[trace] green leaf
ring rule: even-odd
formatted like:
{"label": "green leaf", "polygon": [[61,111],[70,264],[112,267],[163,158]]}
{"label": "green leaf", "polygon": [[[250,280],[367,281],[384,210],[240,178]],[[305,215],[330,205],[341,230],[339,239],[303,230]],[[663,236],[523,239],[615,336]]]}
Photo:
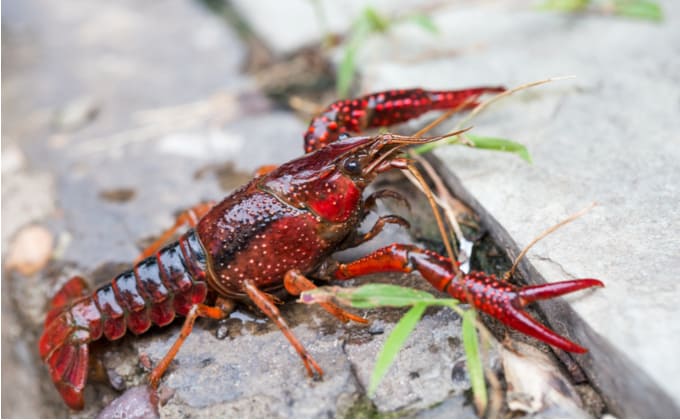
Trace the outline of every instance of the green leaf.
{"label": "green leaf", "polygon": [[481,359],[479,355],[478,339],[475,324],[475,314],[474,310],[466,310],[463,315],[462,325],[463,343],[467,361],[467,366],[470,377],[473,394],[476,407],[480,416],[485,412],[488,401],[483,369]]}
{"label": "green leaf", "polygon": [[341,63],[339,69],[336,82],[336,93],[339,98],[345,98],[349,93],[356,67],[356,56],[360,48],[364,43],[369,34],[372,30],[373,23],[368,20],[365,13],[353,24],[352,32],[346,45]]}
{"label": "green leaf", "polygon": [[384,306],[400,307],[420,304],[450,306],[458,303],[453,299],[439,299],[427,292],[419,290],[387,284],[367,284],[351,291],[348,295],[341,296],[348,300],[353,307],[360,308],[372,308]]}
{"label": "green leaf", "polygon": [[485,137],[469,134],[466,137],[471,141],[474,147],[484,149],[515,153],[521,158],[529,163],[532,162],[528,151],[524,145],[506,139],[491,137]]}
{"label": "green leaf", "polygon": [[415,153],[420,155],[431,151],[435,149],[444,145],[452,145],[460,143],[460,136],[453,136],[444,139],[414,147],[410,150]]}
{"label": "green leaf", "polygon": [[589,4],[591,0],[547,0],[538,6],[539,9],[548,10],[552,10],[566,12],[576,12],[585,10]]}
{"label": "green leaf", "polygon": [[663,14],[659,5],[652,1],[640,0],[616,0],[614,3],[614,13],[620,15],[634,18],[651,20],[656,21],[661,21],[663,18]]}
{"label": "green leaf", "polygon": [[405,20],[415,24],[419,26],[425,30],[433,34],[439,34],[439,28],[435,24],[433,20],[427,15],[418,13],[418,14],[409,15]]}
{"label": "green leaf", "polygon": [[348,95],[350,86],[351,85],[355,70],[355,66],[356,48],[351,48],[349,45],[345,50],[339,69],[337,77],[336,91],[338,98],[344,98]]}
{"label": "green leaf", "polygon": [[369,32],[385,32],[390,28],[391,24],[390,20],[380,15],[374,8],[370,7],[366,7],[363,12],[361,18],[368,24]]}
{"label": "green leaf", "polygon": [[370,397],[373,397],[379,384],[387,372],[397,354],[400,350],[422,316],[428,305],[419,302],[411,308],[401,319],[395,326],[386,341],[381,351],[376,360],[376,364],[372,373],[371,379],[368,391]]}
{"label": "green leaf", "polygon": [[[515,153],[521,158],[529,163],[533,162],[532,161],[527,149],[524,145],[506,139],[491,137],[484,137],[471,134],[466,134],[466,138],[472,143],[471,147],[483,149]],[[460,136],[453,136],[436,142],[424,144],[413,148],[412,151],[418,154],[424,154],[444,145],[449,145],[462,144]]]}

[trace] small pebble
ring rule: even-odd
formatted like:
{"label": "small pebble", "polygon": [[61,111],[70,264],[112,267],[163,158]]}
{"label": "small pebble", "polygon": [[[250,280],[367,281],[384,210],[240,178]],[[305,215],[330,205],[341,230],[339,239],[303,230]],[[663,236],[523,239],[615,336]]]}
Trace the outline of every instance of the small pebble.
{"label": "small pebble", "polygon": [[75,100],[67,104],[56,113],[53,124],[57,129],[65,131],[74,131],[84,126],[94,119],[99,112],[99,105],[91,98],[84,97]]}
{"label": "small pebble", "polygon": [[229,328],[228,327],[225,323],[221,323],[218,327],[216,331],[216,338],[220,340],[224,339],[228,336],[229,332]]}
{"label": "small pebble", "polygon": [[383,321],[379,320],[375,320],[369,325],[368,329],[368,333],[372,335],[380,335],[384,333],[384,330],[385,324]]}
{"label": "small pebble", "polygon": [[[2,164],[1,166],[2,174],[7,174],[16,172],[25,166],[25,158],[23,153],[19,147],[15,145],[10,143],[7,147],[3,147],[1,160]],[[4,144],[4,138],[3,141]]]}
{"label": "small pebble", "polygon": [[45,228],[38,225],[30,225],[20,230],[12,241],[6,263],[6,268],[15,270],[26,276],[32,275],[44,268],[52,255],[54,244],[54,236]]}
{"label": "small pebble", "polygon": [[156,392],[152,390],[148,385],[129,388],[119,397],[115,399],[100,412],[97,417],[102,418],[159,418],[158,404],[159,398]]}
{"label": "small pebble", "polygon": [[167,386],[160,386],[158,393],[159,402],[161,406],[165,405],[174,395],[175,393],[175,389]]}
{"label": "small pebble", "polygon": [[451,374],[452,381],[456,384],[467,383],[468,379],[465,360],[458,360],[454,365],[452,369]]}
{"label": "small pebble", "polygon": [[121,391],[125,389],[125,382],[124,378],[120,375],[113,369],[107,369],[107,374],[110,385],[117,391]]}
{"label": "small pebble", "polygon": [[141,353],[139,356],[139,362],[142,367],[147,371],[151,371],[153,365],[149,355],[146,353]]}

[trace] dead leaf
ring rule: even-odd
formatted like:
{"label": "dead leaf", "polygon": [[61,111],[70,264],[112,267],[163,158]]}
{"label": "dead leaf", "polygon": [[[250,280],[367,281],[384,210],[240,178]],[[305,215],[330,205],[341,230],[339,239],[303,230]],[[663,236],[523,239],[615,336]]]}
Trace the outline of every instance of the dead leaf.
{"label": "dead leaf", "polygon": [[507,393],[507,403],[509,408],[514,411],[522,411],[530,414],[541,413],[552,409],[559,408],[561,417],[582,417],[588,415],[583,410],[583,405],[579,395],[570,382],[561,372],[555,361],[539,350],[531,346],[515,342],[514,346],[519,350],[515,352],[504,348],[501,352],[501,357],[508,388]]}

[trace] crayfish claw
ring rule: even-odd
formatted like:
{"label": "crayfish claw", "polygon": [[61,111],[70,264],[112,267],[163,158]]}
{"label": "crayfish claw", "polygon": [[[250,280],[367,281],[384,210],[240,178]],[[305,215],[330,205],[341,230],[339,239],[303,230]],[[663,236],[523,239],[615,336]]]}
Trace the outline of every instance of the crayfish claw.
{"label": "crayfish claw", "polygon": [[509,304],[502,307],[501,312],[497,317],[504,324],[520,332],[535,338],[543,342],[568,352],[579,353],[586,353],[588,350],[569,340],[561,336],[537,321],[526,312],[518,306],[517,301],[510,301]]}
{"label": "crayfish claw", "polygon": [[564,295],[576,291],[593,287],[604,287],[604,283],[602,281],[595,279],[577,279],[523,287],[517,292],[522,302],[522,306],[540,300],[548,299]]}
{"label": "crayfish claw", "polygon": [[587,288],[605,286],[601,281],[594,279],[578,279],[521,288],[496,277],[482,272],[473,272],[462,275],[451,260],[435,253],[412,245],[392,244],[355,261],[339,265],[334,273],[335,278],[344,279],[367,274],[392,271],[403,272],[417,271],[434,287],[465,303],[469,303],[478,310],[486,313],[510,327],[553,346],[569,352],[586,353],[586,349],[561,336],[535,320],[522,308],[526,305],[537,300],[552,298]]}

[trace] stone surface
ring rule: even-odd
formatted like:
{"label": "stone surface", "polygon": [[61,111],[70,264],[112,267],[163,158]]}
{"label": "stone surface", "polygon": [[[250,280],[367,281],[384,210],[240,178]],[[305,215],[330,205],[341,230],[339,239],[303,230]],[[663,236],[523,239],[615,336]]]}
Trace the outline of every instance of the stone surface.
{"label": "stone surface", "polygon": [[[590,355],[579,360],[620,415],[679,415],[680,363],[677,356],[680,327],[680,296],[677,280],[680,275],[680,244],[674,234],[680,224],[678,177],[680,154],[678,143],[680,99],[678,51],[680,8],[676,2],[662,1],[666,21],[658,24],[608,16],[552,14],[499,3],[438,10],[433,19],[443,31],[439,38],[419,36],[405,30],[372,41],[361,53],[362,91],[411,86],[451,88],[485,84],[512,86],[553,76],[575,74],[577,78],[533,89],[505,100],[474,121],[476,134],[509,138],[527,145],[535,163],[529,165],[514,156],[455,147],[443,148],[436,153],[459,177],[462,185],[496,223],[496,232],[504,231],[520,249],[543,230],[595,201],[600,205],[585,216],[540,242],[529,252],[529,261],[546,281],[583,277],[601,278],[607,285],[606,289],[567,299],[592,330],[574,331],[572,337],[591,348]],[[403,55],[400,59],[389,59],[397,50]]]}
{"label": "stone surface", "polygon": [[[55,259],[41,272],[28,278],[3,269],[2,296],[2,414],[9,417],[63,417],[69,415],[38,356],[36,344],[48,295],[54,292],[54,285],[77,273],[86,275],[105,264],[131,260],[138,251],[135,241],[158,232],[171,221],[173,212],[203,198],[219,197],[223,192],[211,171],[200,182],[194,181],[194,173],[205,166],[222,161],[215,151],[193,158],[157,152],[158,144],[167,136],[194,132],[201,134],[187,140],[210,144],[208,135],[244,112],[250,116],[234,123],[233,137],[246,138],[256,132],[265,118],[284,134],[287,126],[293,143],[303,126],[293,118],[253,113],[252,84],[238,71],[246,51],[234,34],[224,23],[196,4],[182,1],[169,1],[140,7],[133,1],[115,3],[80,1],[51,2],[7,1],[2,3],[3,28],[2,119],[2,232],[3,254],[7,256],[9,241],[20,228],[32,223],[47,227],[56,237]],[[110,191],[133,190],[132,200],[110,201]],[[225,94],[235,99],[236,112],[213,98]],[[235,166],[234,175],[257,165],[252,154],[250,162]],[[90,410],[82,415],[95,416],[102,405],[95,407],[89,392]],[[212,107],[199,107],[203,103],[216,104]],[[190,104],[177,110],[168,107]]]}
{"label": "stone surface", "polygon": [[[252,170],[262,164],[282,162],[300,153],[304,122],[271,107],[239,69],[247,52],[232,30],[195,3],[172,0],[140,6],[135,2],[42,1],[3,1],[3,252],[12,232],[32,221],[46,226],[57,236],[56,258],[47,269],[32,277],[5,276],[2,284],[3,414],[10,416],[95,416],[120,390],[145,383],[145,361],[156,362],[178,334],[178,326],[98,347],[112,384],[90,384],[86,390],[87,410],[78,414],[66,411],[37,356],[36,342],[47,296],[67,277],[78,272],[100,283],[125,268],[147,241],[172,223],[174,213],[202,200],[220,197],[250,177]],[[528,11],[522,3],[458,2],[432,14],[443,34],[434,38],[411,24],[369,40],[359,53],[362,90],[418,85],[441,88],[493,83],[512,84],[575,72],[580,78],[536,89],[505,101],[476,121],[477,133],[511,138],[528,145],[536,164],[528,166],[513,156],[455,148],[438,152],[463,180],[449,179],[482,213],[493,234],[511,250],[528,242],[538,232],[595,199],[601,204],[588,215],[539,244],[530,255],[530,280],[581,276],[600,277],[608,288],[569,300],[587,324],[571,316],[552,326],[590,347],[591,355],[577,358],[617,415],[678,415],[665,393],[679,396],[673,337],[677,334],[677,243],[665,234],[678,224],[676,151],[678,94],[677,4],[664,2],[668,20],[661,25],[597,16],[566,16]],[[307,380],[296,354],[272,324],[241,311],[223,324],[201,321],[163,381],[161,415],[176,417],[374,416],[376,410],[426,417],[473,417],[462,390],[470,388],[462,369],[457,318],[445,310],[428,312],[370,404],[363,399],[374,357],[402,310],[372,311],[373,328],[343,327],[318,309],[288,303],[282,313],[328,374],[321,383]],[[311,2],[286,4],[286,16],[276,1],[253,13],[243,1],[234,5],[279,55],[320,38]],[[343,31],[364,6],[354,2],[324,2],[331,29]],[[409,3],[379,2],[379,9],[409,11]],[[571,309],[559,301],[542,307],[547,314]],[[422,284],[417,278],[386,278],[411,285]],[[380,237],[386,242],[404,233],[398,229]],[[25,395],[42,395],[42,401],[27,401]],[[9,212],[6,203],[22,203]]]}
{"label": "stone surface", "polygon": [[[148,362],[155,364],[178,334],[179,325],[111,343],[97,343],[91,348],[101,358],[110,383],[89,382],[85,392],[86,410],[76,413],[65,408],[36,352],[48,297],[70,276],[81,273],[95,286],[126,269],[147,241],[172,224],[173,214],[202,200],[219,198],[250,178],[253,169],[263,164],[279,163],[301,154],[304,123],[288,112],[276,111],[256,90],[250,78],[240,73],[245,48],[228,26],[194,2],[171,0],[155,3],[87,1],[3,1],[3,250],[12,233],[31,222],[46,227],[56,238],[54,257],[47,268],[29,277],[5,270],[2,285],[2,414],[9,417],[96,417],[106,405],[116,414],[140,397],[132,392],[112,403],[121,391],[145,384]],[[378,410],[421,410],[438,403],[453,417],[472,415],[463,391],[470,386],[464,375],[450,381],[452,365],[461,358],[461,347],[449,344],[458,338],[459,318],[447,310],[429,312],[386,379],[374,405],[363,398],[375,355],[384,339],[404,310],[383,310],[368,313],[378,326],[345,328],[317,308],[290,303],[283,306],[283,316],[327,372],[324,381],[309,382],[297,355],[273,324],[241,311],[223,324],[201,320],[163,381],[159,396],[164,403],[160,414],[173,417],[313,417],[341,416],[344,412],[373,414]],[[396,276],[384,280],[422,286],[420,278]],[[404,234],[402,230],[386,229],[383,242]]]}

